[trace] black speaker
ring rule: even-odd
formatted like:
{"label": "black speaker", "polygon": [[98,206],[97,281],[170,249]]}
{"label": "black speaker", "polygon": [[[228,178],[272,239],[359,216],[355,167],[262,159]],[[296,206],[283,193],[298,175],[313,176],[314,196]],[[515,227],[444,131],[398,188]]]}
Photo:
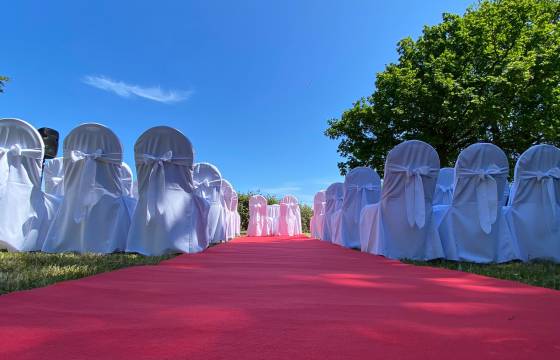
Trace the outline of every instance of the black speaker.
{"label": "black speaker", "polygon": [[47,127],[43,127],[38,129],[38,130],[43,140],[45,147],[45,159],[51,159],[56,157],[58,152],[59,135],[58,131]]}

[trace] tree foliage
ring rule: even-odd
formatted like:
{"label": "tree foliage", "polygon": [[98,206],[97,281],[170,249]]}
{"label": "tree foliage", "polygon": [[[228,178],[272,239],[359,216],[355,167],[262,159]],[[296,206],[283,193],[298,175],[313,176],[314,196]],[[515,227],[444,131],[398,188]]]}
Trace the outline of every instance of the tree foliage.
{"label": "tree foliage", "polygon": [[331,119],[325,135],[340,140],[338,151],[347,160],[338,164],[343,175],[350,168],[366,165],[382,171],[387,153],[393,147],[404,140],[419,139],[428,142],[438,151],[442,166],[452,166],[459,152],[470,144],[480,141],[492,142],[502,148],[508,155],[512,164],[519,154],[533,144],[547,142],[560,146],[560,40],[560,0],[484,0],[469,8],[464,15],[443,14],[443,22],[434,26],[426,26],[418,39],[405,38],[398,43],[398,62],[390,64],[377,75],[373,95],[359,100],[338,119]]}
{"label": "tree foliage", "polygon": [[8,77],[0,75],[0,93],[2,93],[5,85],[6,83],[9,79]]}

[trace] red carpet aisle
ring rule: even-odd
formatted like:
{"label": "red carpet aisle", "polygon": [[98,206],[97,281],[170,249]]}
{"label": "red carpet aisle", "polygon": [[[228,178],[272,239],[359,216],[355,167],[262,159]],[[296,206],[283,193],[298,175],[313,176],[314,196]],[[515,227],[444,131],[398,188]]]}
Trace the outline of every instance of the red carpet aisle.
{"label": "red carpet aisle", "polygon": [[560,359],[560,292],[461,273],[406,265],[309,239],[308,238],[243,238],[210,249],[202,254],[181,256],[157,266],[131,268],[25,292],[15,293],[0,297],[0,359],[341,359],[345,358],[384,359]]}

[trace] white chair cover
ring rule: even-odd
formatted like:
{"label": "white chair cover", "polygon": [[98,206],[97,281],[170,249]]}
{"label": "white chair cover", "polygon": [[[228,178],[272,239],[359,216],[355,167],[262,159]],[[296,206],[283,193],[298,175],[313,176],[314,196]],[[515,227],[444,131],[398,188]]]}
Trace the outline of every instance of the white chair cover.
{"label": "white chair cover", "polygon": [[264,196],[260,195],[254,195],[249,198],[249,220],[247,234],[249,236],[265,236],[269,235],[269,229],[267,225],[267,200]]}
{"label": "white chair cover", "polygon": [[45,160],[43,168],[43,172],[44,192],[46,193],[60,198],[64,196],[64,178],[63,157],[57,157],[57,158]]}
{"label": "white chair cover", "polygon": [[134,147],[138,181],[139,197],[127,241],[127,251],[150,255],[158,255],[178,252],[191,253],[200,252],[208,246],[208,240],[206,232],[206,222],[208,210],[205,200],[194,193],[193,176],[193,149],[190,141],[178,130],[164,126],[158,126],[150,129],[143,133],[136,142]]}
{"label": "white chair cover", "polygon": [[278,204],[267,205],[267,214],[269,221],[268,220],[269,228],[269,234],[272,235],[278,235],[279,233],[279,229],[280,209],[280,205]]}
{"label": "white chair cover", "polygon": [[321,190],[315,194],[314,198],[313,207],[313,214],[310,221],[310,231],[313,238],[319,239],[321,236],[323,224],[325,213],[325,204],[326,206],[325,197],[325,190]]}
{"label": "white chair cover", "polygon": [[358,167],[351,170],[346,176],[344,184],[344,198],[342,206],[333,216],[333,220],[338,226],[335,225],[337,231],[333,233],[332,242],[345,247],[361,249],[360,242],[359,225],[361,210],[366,206],[379,202],[380,198],[381,187],[380,178],[376,171],[367,167]]}
{"label": "white chair cover", "polygon": [[41,167],[44,154],[44,146],[41,136],[30,124],[18,119],[0,119],[0,249],[7,249],[11,251],[29,251],[40,250],[44,241],[48,228],[58,208],[58,201],[53,197],[43,193],[41,189]]}
{"label": "white chair cover", "polygon": [[224,179],[223,178],[222,184],[224,196],[224,200],[226,205],[226,236],[227,240],[235,238],[235,232],[236,216],[233,210],[234,194],[235,192],[230,182]]}
{"label": "white chair cover", "polygon": [[214,165],[207,163],[197,163],[194,167],[193,180],[196,194],[206,201],[209,209],[208,212],[207,224],[208,238],[211,243],[218,243],[226,240],[226,206],[222,190],[222,177],[219,171]]}
{"label": "white chair cover", "polygon": [[[336,231],[336,224],[333,220],[335,214],[342,206],[344,198],[344,184],[339,182],[331,184],[326,190],[325,193],[325,213],[323,221],[322,231],[320,239],[322,240],[331,242],[333,235]],[[333,230],[333,225],[335,227]]]}
{"label": "white chair cover", "polygon": [[389,152],[386,160],[384,180],[380,203],[366,206],[362,211],[360,223],[360,238],[362,251],[382,255],[391,258],[403,258],[419,260],[425,260],[443,257],[443,249],[432,219],[432,199],[439,169],[439,158],[434,148],[424,142],[416,140],[410,140],[399,144]]}
{"label": "white chair cover", "polygon": [[439,174],[437,180],[436,187],[433,200],[433,205],[451,205],[453,195],[454,173],[454,168],[445,167],[440,169]]}
{"label": "white chair cover", "polygon": [[124,197],[120,178],[122,159],[122,149],[120,141],[112,131],[103,125],[95,124],[83,124],[73,129],[64,140],[63,150],[64,154],[64,180],[65,194],[59,211],[50,228],[42,250],[48,252],[62,252],[66,251],[108,253],[125,249],[126,238],[130,225],[130,217]]}
{"label": "white chair cover", "polygon": [[521,155],[517,162],[509,202],[510,206],[506,214],[506,218],[516,243],[519,247],[520,255],[523,260],[544,259],[560,262],[560,149],[550,145],[537,145],[530,148]]}
{"label": "white chair cover", "polygon": [[506,185],[509,168],[506,156],[502,150],[493,144],[485,143],[477,143],[468,147],[461,152],[456,162],[453,198],[450,206],[440,207],[441,215],[441,223],[438,227],[447,259],[460,260],[484,263],[491,262],[506,262],[518,257],[512,238],[504,217],[504,189]]}
{"label": "white chair cover", "polygon": [[234,223],[234,236],[239,236],[241,233],[241,219],[240,215],[238,211],[238,196],[237,192],[233,189],[232,203],[232,207]]}
{"label": "white chair cover", "polygon": [[133,197],[133,183],[134,185],[133,178],[133,174],[131,169],[129,165],[122,161],[120,173],[120,178],[122,185],[123,191],[123,195],[129,197]]}
{"label": "white chair cover", "polygon": [[290,195],[286,195],[280,202],[280,206],[279,229],[279,235],[290,236],[298,235],[302,233],[301,219],[301,215],[299,206],[298,201],[294,196]]}

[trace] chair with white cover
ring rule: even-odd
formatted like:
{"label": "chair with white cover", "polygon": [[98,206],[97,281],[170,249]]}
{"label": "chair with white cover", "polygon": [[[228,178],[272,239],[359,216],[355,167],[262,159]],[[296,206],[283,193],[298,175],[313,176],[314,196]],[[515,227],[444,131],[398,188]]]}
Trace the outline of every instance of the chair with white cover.
{"label": "chair with white cover", "polygon": [[519,157],[515,169],[514,180],[506,214],[506,219],[520,251],[520,255],[523,260],[544,259],[560,262],[560,149],[551,145],[535,145],[528,149]]}
{"label": "chair with white cover", "polygon": [[333,219],[335,214],[342,206],[344,198],[344,183],[337,182],[332,184],[326,189],[325,194],[325,214],[323,219],[323,223],[321,235],[320,239],[326,241],[332,242],[333,232],[336,232],[336,225],[338,224],[333,224]]}
{"label": "chair with white cover", "polygon": [[297,198],[291,195],[285,195],[280,202],[279,231],[279,235],[287,236],[291,236],[298,235],[302,233],[301,219],[301,213]]}
{"label": "chair with white cover", "polygon": [[[333,216],[334,222],[338,224],[337,230],[333,232],[332,242],[345,247],[360,249],[360,241],[359,226],[361,211],[365,206],[379,202],[381,187],[380,178],[376,171],[368,167],[358,167],[351,170],[346,176],[344,184],[344,199],[341,207]],[[338,215],[339,219],[335,219]]]}
{"label": "chair with white cover", "polygon": [[280,205],[278,204],[267,205],[267,216],[269,220],[270,227],[269,234],[272,235],[278,235],[279,227],[280,209]]}
{"label": "chair with white cover", "polygon": [[269,228],[267,225],[267,200],[264,196],[260,195],[252,195],[249,199],[249,220],[247,232],[247,236],[269,236]]}
{"label": "chair with white cover", "polygon": [[239,236],[241,233],[241,219],[240,215],[238,211],[238,200],[239,202],[237,191],[233,190],[231,206],[232,210],[232,214],[234,226],[234,236]]}
{"label": "chair with white cover", "polygon": [[441,224],[437,226],[447,259],[481,263],[509,261],[518,257],[517,250],[504,217],[504,189],[506,185],[509,168],[507,157],[501,149],[495,145],[488,143],[476,143],[468,147],[461,152],[456,162],[453,198],[450,206],[446,209],[441,218]]}
{"label": "chair with white cover", "polygon": [[42,138],[35,128],[26,122],[18,119],[0,119],[0,204],[0,249],[7,249],[11,251],[31,251],[40,250],[47,232],[49,225],[57,211],[58,201],[53,197],[41,192],[41,169],[44,152],[44,146]]}
{"label": "chair with white cover", "polygon": [[325,212],[325,190],[321,190],[315,194],[313,204],[313,214],[310,221],[310,227],[311,237],[319,239],[321,236],[323,223]]}
{"label": "chair with white cover", "polygon": [[234,191],[233,187],[229,181],[224,178],[222,182],[223,189],[224,199],[226,206],[226,239],[229,240],[235,238],[235,216],[233,208],[234,196],[235,191]]}
{"label": "chair with white cover", "polygon": [[129,165],[124,162],[121,165],[120,177],[122,185],[123,190],[123,194],[124,196],[133,197],[133,174],[131,169]]}
{"label": "chair with white cover", "polygon": [[194,167],[193,180],[196,194],[205,200],[209,206],[208,213],[207,224],[208,238],[209,242],[215,244],[226,240],[226,206],[222,190],[222,177],[219,171],[214,165],[207,163],[197,163]]}
{"label": "chair with white cover", "polygon": [[63,158],[61,157],[45,160],[43,168],[43,172],[44,192],[46,193],[60,198],[64,196],[64,177]]}
{"label": "chair with white cover", "polygon": [[398,145],[389,152],[386,159],[384,181],[380,203],[366,206],[362,211],[360,223],[361,251],[385,256],[391,258],[402,258],[418,260],[425,260],[444,257],[443,249],[434,224],[432,220],[432,199],[439,170],[439,156],[433,147],[424,142],[416,140],[409,140]]}
{"label": "chair with white cover", "polygon": [[437,181],[433,199],[433,205],[451,205],[453,194],[454,172],[454,168],[445,167],[440,169]]}
{"label": "chair with white cover", "polygon": [[65,194],[57,215],[50,228],[42,250],[46,252],[62,252],[66,251],[108,253],[125,249],[126,238],[130,225],[130,215],[124,198],[121,180],[122,148],[119,139],[109,128],[99,124],[87,123],[74,128],[66,137],[63,144],[64,166],[64,180]]}
{"label": "chair with white cover", "polygon": [[134,147],[139,193],[138,201],[127,240],[127,252],[136,252],[147,255],[157,255],[180,252],[187,253],[195,253],[204,250],[208,245],[206,226],[208,207],[205,201],[194,193],[193,174],[193,161],[194,156],[191,142],[178,130],[165,126],[158,126],[147,130],[137,140]]}

